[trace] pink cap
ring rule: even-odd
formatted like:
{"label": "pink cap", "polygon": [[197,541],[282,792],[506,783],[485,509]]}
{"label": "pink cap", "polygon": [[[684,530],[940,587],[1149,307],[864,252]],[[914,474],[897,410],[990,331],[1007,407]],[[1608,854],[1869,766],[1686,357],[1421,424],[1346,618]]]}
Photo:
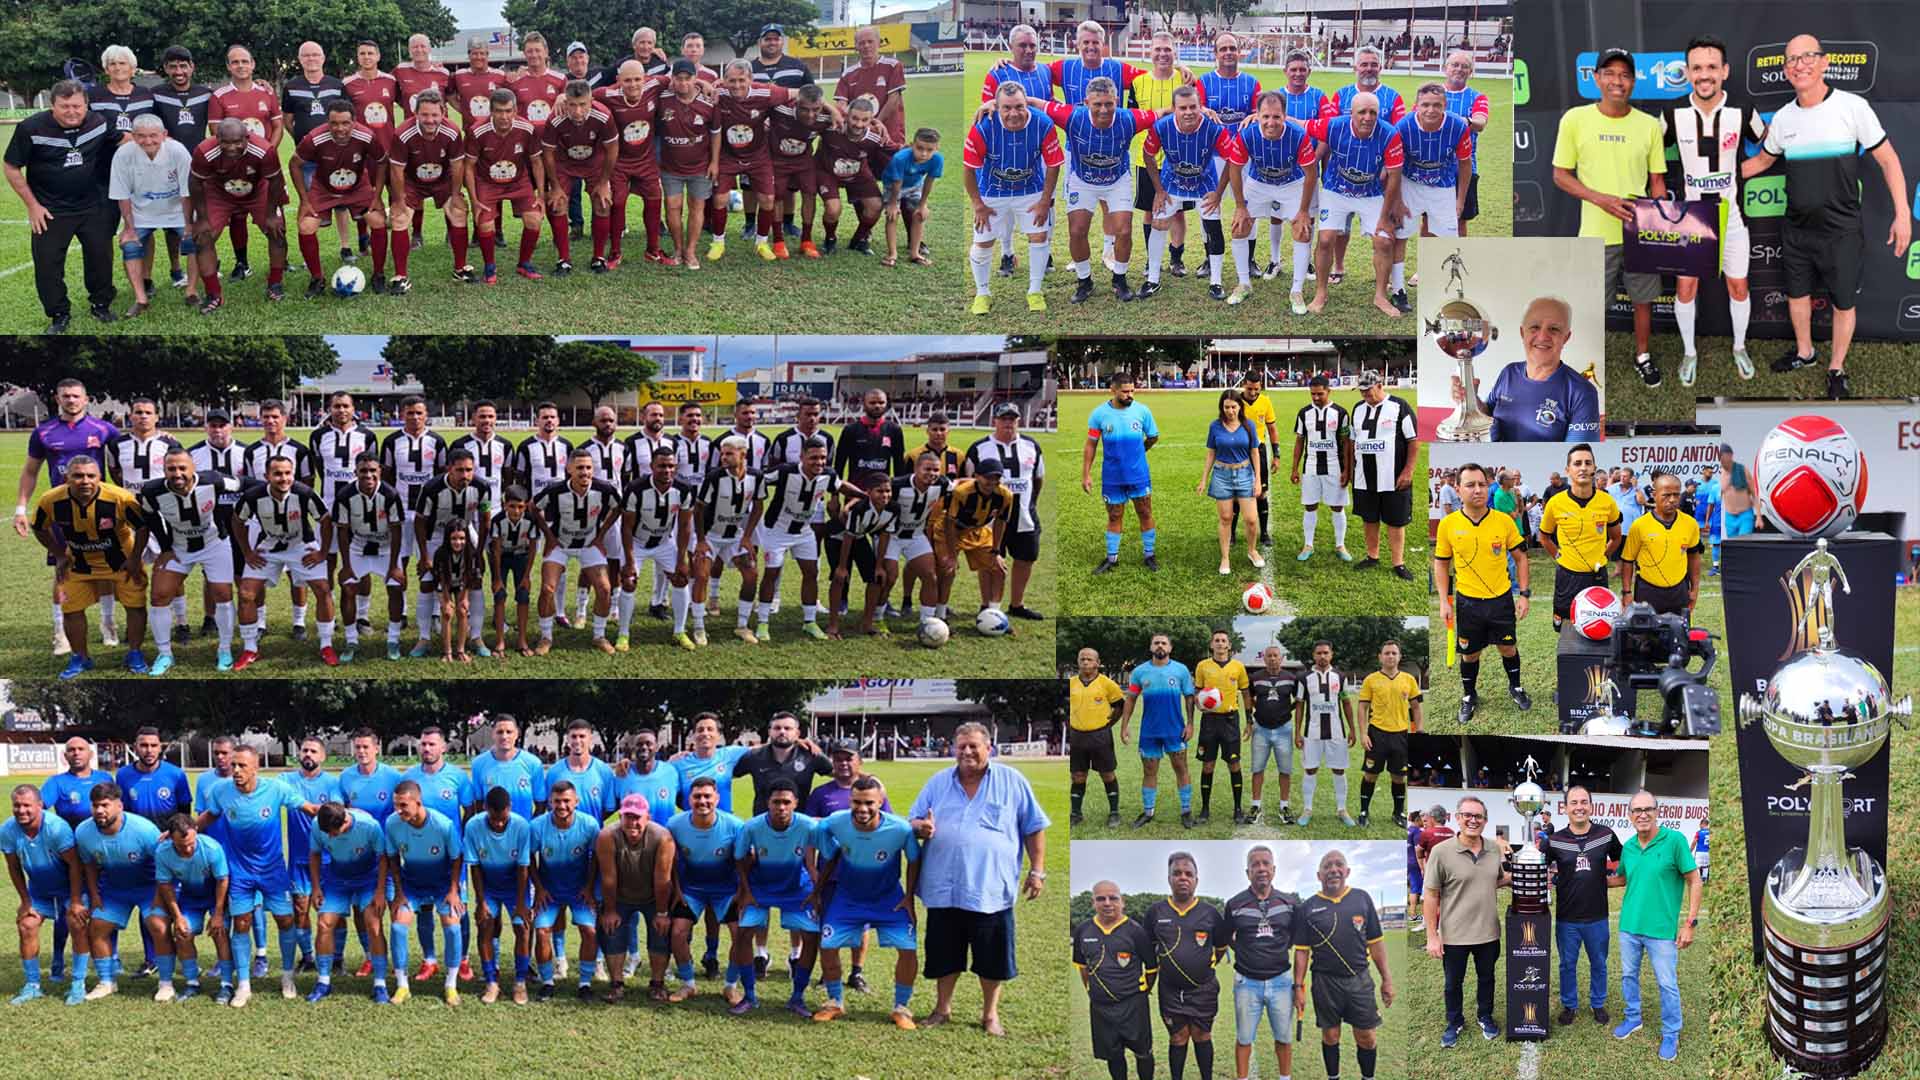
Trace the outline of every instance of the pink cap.
{"label": "pink cap", "polygon": [[630,815],[644,817],[650,817],[650,807],[646,796],[639,794],[629,794],[622,799],[619,810],[622,815]]}

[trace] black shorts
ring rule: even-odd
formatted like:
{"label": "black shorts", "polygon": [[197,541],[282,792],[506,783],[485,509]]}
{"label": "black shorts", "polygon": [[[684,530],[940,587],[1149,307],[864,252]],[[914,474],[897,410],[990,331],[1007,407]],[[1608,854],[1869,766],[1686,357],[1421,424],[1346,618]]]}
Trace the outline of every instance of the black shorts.
{"label": "black shorts", "polygon": [[1551,614],[1557,622],[1572,619],[1572,605],[1580,592],[1590,587],[1599,586],[1606,587],[1609,583],[1609,574],[1606,570],[1584,572],[1570,570],[1563,566],[1556,564]]}
{"label": "black shorts", "polygon": [[1676,614],[1684,616],[1688,613],[1688,603],[1691,597],[1691,589],[1687,580],[1671,586],[1658,586],[1637,578],[1633,587],[1633,601],[1649,603],[1656,614]]}
{"label": "black shorts", "polygon": [[[1012,907],[991,914],[956,908],[928,907],[926,911],[923,940],[923,978],[937,979],[969,970],[980,978],[998,981],[1012,980],[1017,974],[1014,945],[1015,925]],[[967,964],[969,953],[972,959],[971,968]]]}
{"label": "black shorts", "polygon": [[[709,905],[705,914],[711,914],[719,924],[728,924],[737,921],[738,914],[735,909],[735,902],[731,897],[723,909]],[[671,918],[678,920],[682,919],[698,924],[704,921],[705,915],[697,916],[682,898],[675,903],[670,913]]]}
{"label": "black shorts", "polygon": [[1134,206],[1136,210],[1152,212],[1155,196],[1155,187],[1149,171],[1145,166],[1136,166],[1135,172],[1136,178],[1136,189]]}
{"label": "black shorts", "polygon": [[494,594],[498,597],[504,596],[510,577],[514,583],[514,601],[519,604],[529,603],[530,597],[528,578],[532,552],[506,552],[502,554],[498,573],[494,583]]}
{"label": "black shorts", "polygon": [[1027,562],[1036,562],[1039,555],[1040,526],[1037,520],[1031,531],[1015,531],[1010,525],[1004,532],[1000,553],[1014,561]]}
{"label": "black shorts", "polygon": [[1230,765],[1237,764],[1240,758],[1240,738],[1237,715],[1233,713],[1208,713],[1202,715],[1198,736],[1198,756],[1201,761],[1209,763],[1218,757]]}
{"label": "black shorts", "polygon": [[1315,1027],[1324,1030],[1333,1030],[1344,1024],[1359,1030],[1370,1030],[1380,1027],[1381,1019],[1376,1003],[1374,985],[1370,973],[1364,969],[1350,975],[1336,975],[1315,970],[1311,980]]}
{"label": "black shorts", "polygon": [[1785,290],[1789,298],[1807,298],[1819,287],[1828,292],[1834,310],[1852,310],[1861,287],[1864,256],[1864,236],[1858,228],[1843,230],[1810,230],[1783,223],[1782,230]]}
{"label": "black shorts", "polygon": [[1463,223],[1473,220],[1478,216],[1477,188],[1479,176],[1476,172],[1470,178],[1466,197],[1459,221]]}
{"label": "black shorts", "polygon": [[1372,749],[1366,752],[1363,765],[1363,772],[1376,774],[1384,768],[1390,775],[1400,775],[1405,773],[1408,757],[1408,732],[1402,731],[1387,732],[1369,723],[1366,733],[1372,744]]}
{"label": "black shorts", "polygon": [[1384,492],[1358,489],[1352,490],[1352,504],[1356,513],[1364,523],[1383,523],[1389,527],[1404,528],[1411,520],[1412,504],[1411,488]]}
{"label": "black shorts", "polygon": [[1092,731],[1069,730],[1070,769],[1072,773],[1096,772],[1103,775],[1113,773],[1117,765],[1111,726]]}
{"label": "black shorts", "polygon": [[1130,1051],[1136,1055],[1144,1056],[1152,1053],[1153,1037],[1148,994],[1137,993],[1119,1002],[1100,1002],[1090,999],[1089,1007],[1092,1050],[1096,1059],[1106,1061]]}
{"label": "black shorts", "polygon": [[[849,553],[853,572],[857,574],[863,583],[870,585],[874,582],[877,568],[875,553],[870,539],[866,537],[855,537]],[[831,549],[834,562],[834,569],[837,573],[840,554],[840,544],[837,539]]]}
{"label": "black shorts", "polygon": [[1458,652],[1462,655],[1477,654],[1489,645],[1516,645],[1516,618],[1512,594],[1504,593],[1493,598],[1481,599],[1464,596],[1456,596],[1456,631]]}
{"label": "black shorts", "polygon": [[1217,995],[1212,1002],[1200,1003],[1189,999],[1176,1004],[1171,1004],[1163,998],[1160,1003],[1159,1013],[1163,1023],[1171,1034],[1183,1028],[1192,1028],[1201,1032],[1210,1032],[1218,1014],[1218,1000]]}

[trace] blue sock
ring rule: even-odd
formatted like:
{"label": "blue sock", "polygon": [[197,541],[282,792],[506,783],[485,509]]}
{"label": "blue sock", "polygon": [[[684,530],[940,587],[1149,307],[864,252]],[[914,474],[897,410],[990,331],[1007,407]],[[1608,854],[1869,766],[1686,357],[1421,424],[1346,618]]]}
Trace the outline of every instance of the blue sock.
{"label": "blue sock", "polygon": [[316,958],[316,965],[318,969],[318,981],[322,984],[330,983],[334,967],[334,961],[332,955],[321,955]]}
{"label": "blue sock", "polygon": [[530,957],[515,956],[515,975],[517,981],[526,982],[531,978],[532,970]]}
{"label": "blue sock", "polygon": [[198,985],[200,978],[200,969],[196,954],[188,953],[181,958],[181,967],[187,985]]}
{"label": "blue sock", "polygon": [[555,926],[552,933],[553,941],[553,954],[557,959],[566,956],[566,935],[564,926]]}
{"label": "blue sock", "polygon": [[434,941],[434,931],[435,921],[432,917],[418,924],[418,936],[421,954],[424,962],[435,962],[436,956]]}
{"label": "blue sock", "polygon": [[75,982],[84,984],[87,975],[89,956],[85,950],[77,950],[71,958],[71,979]]}
{"label": "blue sock", "polygon": [[301,957],[311,960],[313,956],[313,936],[310,928],[298,928],[296,932],[298,947]]}
{"label": "blue sock", "polygon": [[499,979],[499,964],[494,960],[483,961],[482,968],[484,980],[488,983],[497,983]]}
{"label": "blue sock", "polygon": [[741,977],[745,1000],[757,1004],[757,975],[755,965],[750,963],[742,966]]}
{"label": "blue sock", "polygon": [[1157,789],[1150,787],[1141,788],[1141,796],[1144,811],[1150,815],[1155,811],[1157,798]]}
{"label": "blue sock", "polygon": [[717,959],[718,945],[718,936],[716,931],[705,938],[705,950],[703,956],[703,963],[712,963]]}
{"label": "blue sock", "polygon": [[577,982],[580,987],[587,987],[591,985],[596,966],[595,961],[589,960],[576,963],[578,977]]}
{"label": "blue sock", "polygon": [[376,985],[384,986],[388,975],[388,958],[384,956],[376,956],[371,959],[373,971],[372,976]]}
{"label": "blue sock", "polygon": [[908,1006],[912,997],[913,988],[911,984],[903,984],[896,982],[894,986],[893,1002],[896,1009]]}
{"label": "blue sock", "polygon": [[143,918],[139,926],[143,949],[143,958],[150,963],[154,962],[154,952],[150,935]]}
{"label": "blue sock", "polygon": [[[61,965],[64,956],[69,935],[69,930],[63,906],[55,916],[53,935],[53,966],[57,968]],[[84,955],[84,949],[77,949],[76,954],[76,962]]]}
{"label": "blue sock", "polygon": [[24,959],[23,964],[25,975],[25,986],[38,986],[41,981],[41,973],[40,960],[36,957]]}
{"label": "blue sock", "polygon": [[828,979],[823,982],[827,1001],[837,1005],[844,1005],[844,995],[843,982],[838,979]]}
{"label": "blue sock", "polygon": [[159,981],[164,984],[171,982],[175,967],[175,958],[171,955],[165,955],[154,958],[157,969]]}
{"label": "blue sock", "polygon": [[103,960],[96,960],[96,966],[100,981],[111,983],[117,981],[119,963],[117,958],[111,956]]}
{"label": "blue sock", "polygon": [[456,926],[443,927],[444,933],[446,957],[446,967],[451,972],[456,972],[461,959],[464,955],[464,945],[465,939],[462,927]]}
{"label": "blue sock", "polygon": [[551,961],[539,962],[538,968],[540,979],[543,984],[551,984],[554,979],[555,964]]}
{"label": "blue sock", "polygon": [[217,976],[222,987],[230,987],[233,982],[233,976],[234,962],[230,960],[221,960],[217,962]]}
{"label": "blue sock", "polygon": [[[358,940],[362,947],[364,955],[371,955],[367,933],[364,926],[357,926],[357,932]],[[336,958],[342,957],[344,953],[344,939],[342,938],[336,948]]]}
{"label": "blue sock", "polygon": [[1178,789],[1178,796],[1182,812],[1185,813],[1191,811],[1192,791],[1191,784],[1181,785]]}
{"label": "blue sock", "polygon": [[1105,533],[1106,554],[1109,559],[1117,558],[1121,544],[1122,534],[1118,532],[1109,531]]}
{"label": "blue sock", "polygon": [[690,961],[676,965],[676,974],[679,981],[683,984],[692,984],[695,977],[695,968],[693,963]]}
{"label": "blue sock", "polygon": [[803,967],[795,964],[792,975],[793,989],[791,1000],[798,1002],[804,1000],[806,990],[810,982],[812,971],[811,967]]}
{"label": "blue sock", "polygon": [[282,968],[283,973],[292,973],[295,967],[299,943],[299,933],[297,929],[290,928],[278,931],[278,938],[280,949]]}
{"label": "blue sock", "polygon": [[729,986],[736,985],[740,982],[740,965],[729,963],[726,967],[724,973],[724,983]]}
{"label": "blue sock", "polygon": [[393,964],[396,971],[403,974],[407,971],[409,964],[411,933],[411,927],[404,924],[394,924],[391,931]]}
{"label": "blue sock", "polygon": [[1155,550],[1157,529],[1148,529],[1143,531],[1142,536],[1143,555],[1150,556],[1155,554]]}
{"label": "blue sock", "polygon": [[269,922],[264,907],[256,906],[253,913],[252,934],[254,945],[254,954],[257,956],[265,954],[267,947],[267,929]]}

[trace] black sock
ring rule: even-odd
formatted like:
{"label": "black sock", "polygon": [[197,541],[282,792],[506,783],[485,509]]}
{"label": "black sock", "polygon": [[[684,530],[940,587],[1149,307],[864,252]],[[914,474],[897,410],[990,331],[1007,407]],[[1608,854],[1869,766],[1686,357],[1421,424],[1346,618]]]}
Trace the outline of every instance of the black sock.
{"label": "black sock", "polygon": [[1230,779],[1235,813],[1239,814],[1242,808],[1244,775],[1239,772],[1230,772]]}
{"label": "black sock", "polygon": [[1136,1057],[1137,1072],[1139,1080],[1153,1080],[1154,1074],[1154,1060],[1151,1054],[1143,1054]]}
{"label": "black sock", "polygon": [[1173,1043],[1169,1047],[1169,1063],[1171,1080],[1183,1080],[1188,1048],[1186,1044]]}
{"label": "black sock", "polygon": [[1120,1051],[1107,1060],[1110,1080],[1128,1080],[1125,1052]]}
{"label": "black sock", "polygon": [[782,221],[784,226],[791,227],[795,224],[795,215],[791,213],[783,215]]}
{"label": "black sock", "polygon": [[1362,812],[1369,811],[1377,780],[1363,775],[1360,787],[1360,807]]}
{"label": "black sock", "polygon": [[1213,772],[1203,770],[1201,780],[1201,810],[1203,814],[1210,812],[1211,791],[1213,782]]}
{"label": "black sock", "polygon": [[1480,666],[1480,660],[1469,660],[1462,658],[1460,662],[1460,675],[1462,682],[1464,695],[1470,697],[1475,695],[1478,671]]}
{"label": "black sock", "polygon": [[1127,275],[1124,273],[1112,273],[1112,284],[1115,286],[1123,286],[1127,284]]}
{"label": "black sock", "polygon": [[1171,257],[1171,261],[1175,264],[1183,263],[1184,245],[1174,245],[1170,244],[1168,249]]}
{"label": "black sock", "polygon": [[1103,781],[1111,813],[1117,813],[1119,808],[1120,789],[1117,777]]}
{"label": "black sock", "polygon": [[1337,1080],[1340,1063],[1340,1044],[1329,1045],[1322,1042],[1321,1049],[1325,1073],[1329,1080]]}
{"label": "black sock", "polygon": [[1087,783],[1083,780],[1072,782],[1070,790],[1071,810],[1072,814],[1076,816],[1081,814]]}
{"label": "black sock", "polygon": [[1256,506],[1260,529],[1260,535],[1264,537],[1269,535],[1269,522],[1270,510],[1268,500],[1264,497],[1256,501]]}
{"label": "black sock", "polygon": [[1195,1040],[1193,1044],[1193,1051],[1197,1068],[1198,1080],[1212,1080],[1213,1072],[1213,1047],[1211,1041],[1203,1041]]}
{"label": "black sock", "polygon": [[1403,815],[1406,807],[1406,785],[1404,779],[1394,779],[1391,783],[1394,811],[1395,815]]}
{"label": "black sock", "polygon": [[1512,656],[1502,656],[1501,661],[1506,673],[1511,688],[1518,690],[1521,686],[1521,662],[1517,652]]}
{"label": "black sock", "polygon": [[1377,1056],[1377,1048],[1356,1048],[1357,1061],[1362,1080],[1372,1080],[1375,1068]]}

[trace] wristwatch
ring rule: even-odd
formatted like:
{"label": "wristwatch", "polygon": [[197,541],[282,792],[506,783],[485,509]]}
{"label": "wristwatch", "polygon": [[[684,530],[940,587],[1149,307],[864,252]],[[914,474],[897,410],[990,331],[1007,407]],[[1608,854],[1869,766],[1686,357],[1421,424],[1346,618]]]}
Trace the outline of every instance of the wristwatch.
{"label": "wristwatch", "polygon": [[1528,588],[1523,588],[1518,590],[1518,595],[1524,598],[1531,598],[1531,590]]}
{"label": "wristwatch", "polygon": [[1028,871],[1028,876],[1042,881],[1046,880],[1047,875],[1043,870],[1033,869]]}

